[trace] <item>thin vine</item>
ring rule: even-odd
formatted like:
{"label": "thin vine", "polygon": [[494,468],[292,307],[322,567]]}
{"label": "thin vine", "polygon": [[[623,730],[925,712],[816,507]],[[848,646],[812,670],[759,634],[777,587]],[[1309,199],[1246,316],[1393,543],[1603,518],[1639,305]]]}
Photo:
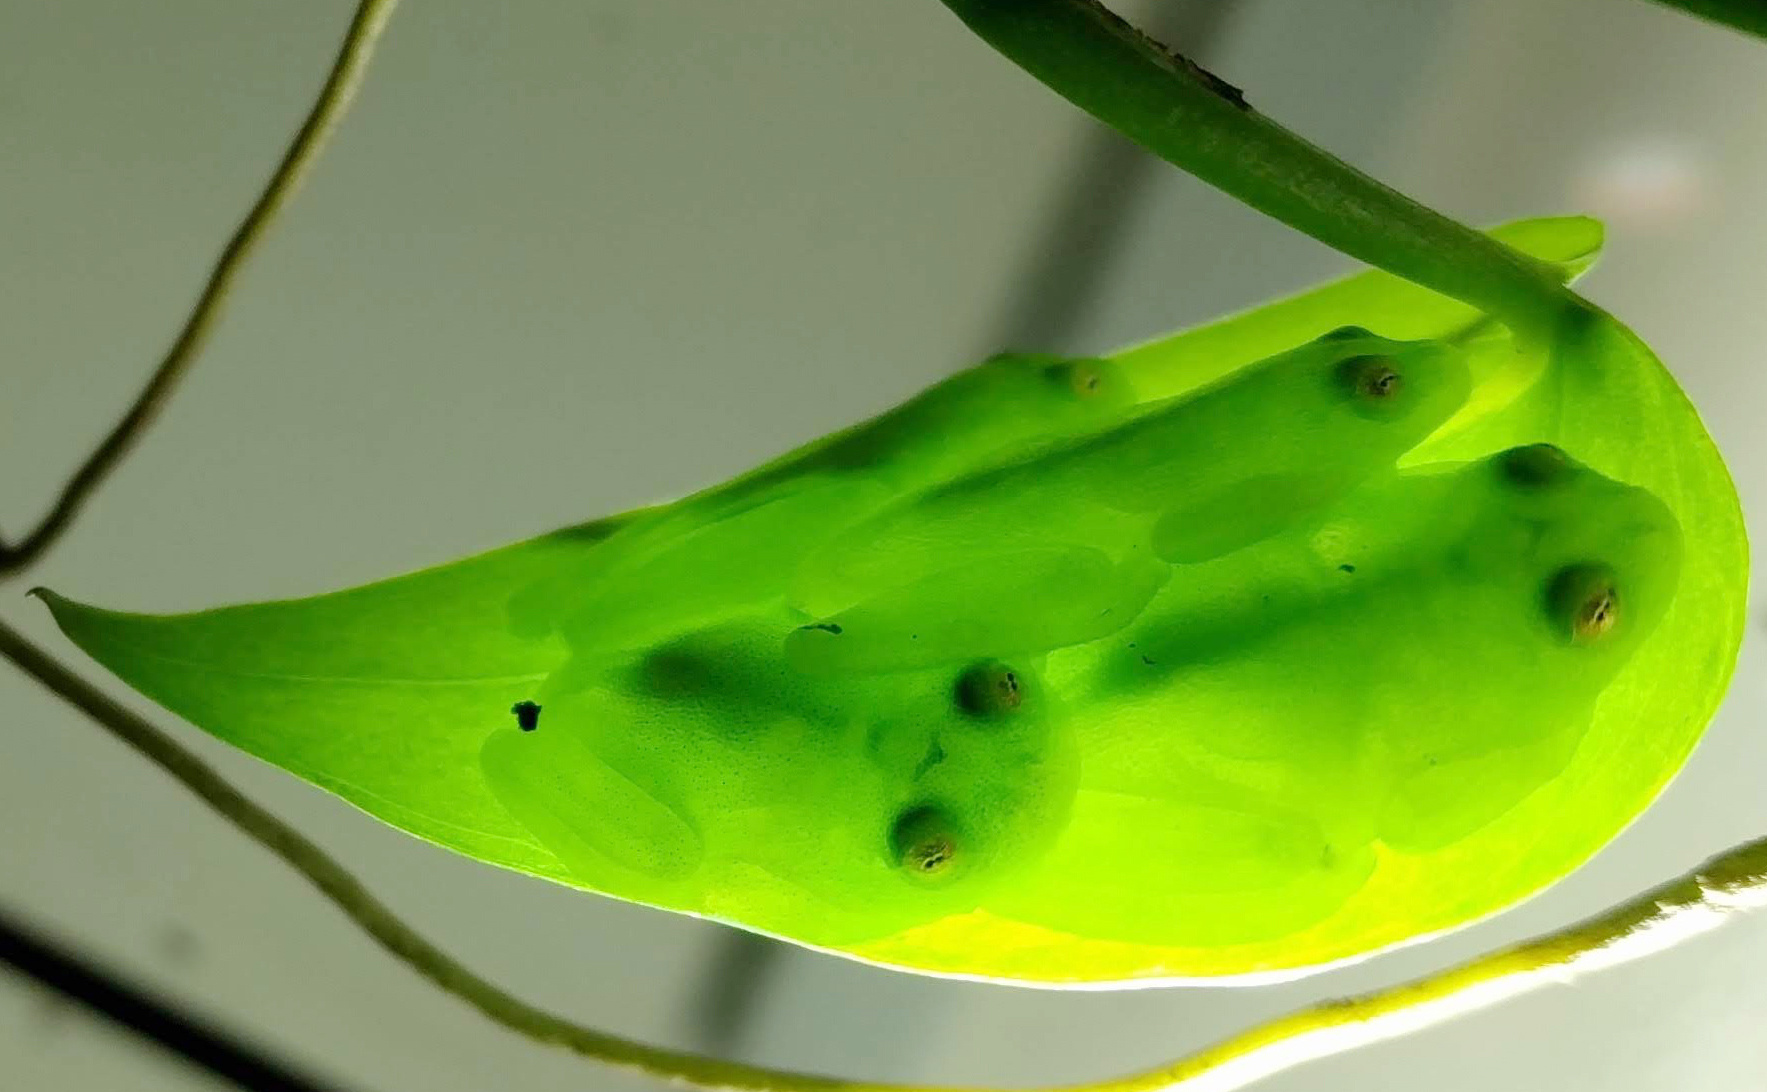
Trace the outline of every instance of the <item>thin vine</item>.
{"label": "thin vine", "polygon": [[49,510],[36,527],[11,544],[0,536],[0,579],[15,574],[36,562],[65,532],[89,498],[134,447],[148,426],[156,419],[209,340],[239,272],[309,172],[360,88],[376,44],[397,4],[397,0],[364,0],[357,8],[326,81],[267,184],[223,248],[186,321],[135,401],[71,476]]}

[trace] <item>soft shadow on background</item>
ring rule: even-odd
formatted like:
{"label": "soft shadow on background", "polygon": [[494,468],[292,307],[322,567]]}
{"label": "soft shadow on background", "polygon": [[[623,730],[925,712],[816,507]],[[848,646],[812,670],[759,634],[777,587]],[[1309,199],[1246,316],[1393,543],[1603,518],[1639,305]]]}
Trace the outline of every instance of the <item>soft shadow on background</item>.
{"label": "soft shadow on background", "polygon": [[[1349,268],[1341,258],[1124,147],[968,37],[934,0],[606,0],[493,5],[437,0],[401,10],[355,114],[243,283],[222,330],[182,396],[34,580],[117,606],[161,611],[316,592],[411,569],[701,486],[886,406],[999,346],[1092,352],[1243,306]],[[1767,509],[1766,401],[1767,169],[1767,50],[1647,4],[1597,0],[1192,0],[1120,5],[1201,53],[1268,114],[1429,203],[1471,222],[1586,210],[1610,221],[1609,257],[1587,288],[1656,347],[1705,413],[1753,514]],[[764,1062],[879,1079],[1016,1084],[1075,1080],[1154,1063],[1306,1002],[1400,979],[1587,914],[1767,828],[1767,686],[1756,632],[1726,706],[1681,778],[1612,848],[1548,894],[1479,927],[1333,974],[1269,989],[1063,994],[924,980],[750,940],[719,927],[570,892],[447,855],[185,728],[180,737],[342,859],[419,928],[521,995],[622,1034]],[[0,523],[24,527],[143,378],[320,80],[348,3],[0,3]],[[23,680],[0,674],[0,901],[74,946],[353,1090],[650,1088],[513,1037],[424,986],[279,865],[146,765]],[[1767,1065],[1767,919],[1754,918],[1643,963],[1259,1085],[1274,1092],[1383,1088],[1757,1092]],[[11,978],[0,977],[0,1088],[200,1090],[218,1086]],[[53,649],[65,647],[17,587],[0,612]]]}

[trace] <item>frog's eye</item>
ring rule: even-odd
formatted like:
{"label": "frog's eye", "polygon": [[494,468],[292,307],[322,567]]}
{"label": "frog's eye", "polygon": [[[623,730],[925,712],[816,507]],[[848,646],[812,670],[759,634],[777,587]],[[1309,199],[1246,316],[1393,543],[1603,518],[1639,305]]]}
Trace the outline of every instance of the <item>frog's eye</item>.
{"label": "frog's eye", "polygon": [[931,805],[919,805],[906,810],[896,820],[889,837],[891,857],[900,871],[917,882],[941,882],[949,880],[962,871],[962,840],[954,822],[944,809]]}
{"label": "frog's eye", "polygon": [[1612,632],[1619,619],[1620,601],[1614,574],[1607,566],[1596,564],[1578,564],[1562,569],[1549,581],[1546,598],[1547,610],[1555,628],[1574,644],[1585,645],[1597,642]]}
{"label": "frog's eye", "polygon": [[1562,450],[1552,444],[1538,443],[1508,450],[1495,458],[1495,467],[1503,480],[1519,488],[1532,490],[1563,483],[1574,466]]}
{"label": "frog's eye", "polygon": [[1051,381],[1071,391],[1073,395],[1083,400],[1095,398],[1111,389],[1112,385],[1107,362],[1094,359],[1076,359],[1060,361],[1047,367],[1044,373]]}
{"label": "frog's eye", "polygon": [[1395,402],[1404,386],[1403,377],[1394,358],[1382,355],[1359,355],[1342,360],[1337,367],[1337,379],[1342,390],[1360,406],[1381,407]]}
{"label": "frog's eye", "polygon": [[993,660],[972,665],[960,674],[955,689],[955,700],[958,707],[964,712],[974,716],[991,718],[1009,715],[1019,709],[1024,699],[1022,683],[1017,673],[1006,665]]}

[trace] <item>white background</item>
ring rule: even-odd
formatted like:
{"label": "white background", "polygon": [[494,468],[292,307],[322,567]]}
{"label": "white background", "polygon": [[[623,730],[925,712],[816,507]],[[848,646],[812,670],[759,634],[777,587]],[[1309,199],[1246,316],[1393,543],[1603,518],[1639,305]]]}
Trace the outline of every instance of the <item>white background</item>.
{"label": "white background", "polygon": [[[147,441],[32,580],[105,605],[162,611],[315,592],[396,573],[700,486],[891,404],[1026,329],[1025,296],[1079,171],[1112,142],[969,36],[934,0],[566,0],[504,4],[427,0],[399,13],[358,110],[244,281],[212,349]],[[1644,3],[1597,0],[1197,0],[1198,51],[1264,111],[1434,206],[1473,222],[1582,210],[1610,221],[1608,258],[1587,289],[1657,347],[1705,413],[1753,514],[1766,510],[1767,330],[1767,47]],[[1732,695],[1690,764],[1657,805],[1590,865],[1536,901],[1473,929],[1343,971],[1272,989],[1063,994],[924,980],[788,949],[773,954],[720,1038],[704,1022],[708,975],[731,960],[729,930],[551,887],[445,854],[177,724],[180,737],[345,861],[418,928],[521,995],[622,1035],[858,1078],[1014,1085],[1080,1080],[1160,1062],[1302,1003],[1401,979],[1583,916],[1767,828],[1764,647],[1752,633]],[[316,87],[350,9],[344,1],[0,2],[0,526],[21,531],[138,387]],[[416,980],[290,873],[141,761],[24,680],[0,673],[0,904],[176,1000],[355,1090],[647,1088],[501,1031]],[[1756,917],[1644,963],[1266,1082],[1267,1090],[1759,1090],[1767,1081],[1767,917]],[[1045,293],[1075,313],[1046,349],[1102,350],[1335,274],[1349,263],[1173,171],[1124,172],[1124,238]],[[219,1086],[0,974],[0,1089],[170,1089]],[[0,592],[0,615],[62,651],[44,612],[15,585]]]}

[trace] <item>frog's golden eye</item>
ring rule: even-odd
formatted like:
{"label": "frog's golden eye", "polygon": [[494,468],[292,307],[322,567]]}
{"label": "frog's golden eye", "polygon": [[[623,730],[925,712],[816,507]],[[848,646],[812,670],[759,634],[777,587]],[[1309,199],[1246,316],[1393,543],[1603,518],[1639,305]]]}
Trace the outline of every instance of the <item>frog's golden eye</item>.
{"label": "frog's golden eye", "polygon": [[1066,387],[1079,399],[1088,399],[1095,397],[1104,390],[1106,382],[1105,368],[1100,361],[1090,359],[1064,360],[1051,366],[1045,371],[1049,379]]}
{"label": "frog's golden eye", "polygon": [[1572,463],[1562,450],[1552,444],[1538,443],[1510,449],[1497,457],[1495,464],[1502,479],[1522,489],[1537,489],[1560,483],[1568,476]]}
{"label": "frog's golden eye", "polygon": [[998,717],[1011,714],[1020,708],[1024,699],[1023,685],[1017,673],[1007,665],[993,660],[972,665],[960,674],[955,689],[956,705],[965,712],[978,717]]}
{"label": "frog's golden eye", "polygon": [[1614,575],[1606,566],[1597,564],[1578,564],[1561,569],[1548,584],[1547,607],[1554,626],[1574,644],[1583,645],[1593,644],[1610,634],[1619,621],[1620,600]]}
{"label": "frog's golden eye", "polygon": [[961,839],[950,816],[941,808],[931,805],[921,805],[908,809],[899,816],[890,833],[890,855],[900,870],[912,879],[923,882],[947,879],[956,873],[961,859]]}
{"label": "frog's golden eye", "polygon": [[1337,369],[1338,381],[1344,390],[1359,401],[1370,404],[1378,404],[1392,402],[1403,388],[1403,378],[1392,358],[1379,355],[1362,355],[1348,358],[1340,362]]}

